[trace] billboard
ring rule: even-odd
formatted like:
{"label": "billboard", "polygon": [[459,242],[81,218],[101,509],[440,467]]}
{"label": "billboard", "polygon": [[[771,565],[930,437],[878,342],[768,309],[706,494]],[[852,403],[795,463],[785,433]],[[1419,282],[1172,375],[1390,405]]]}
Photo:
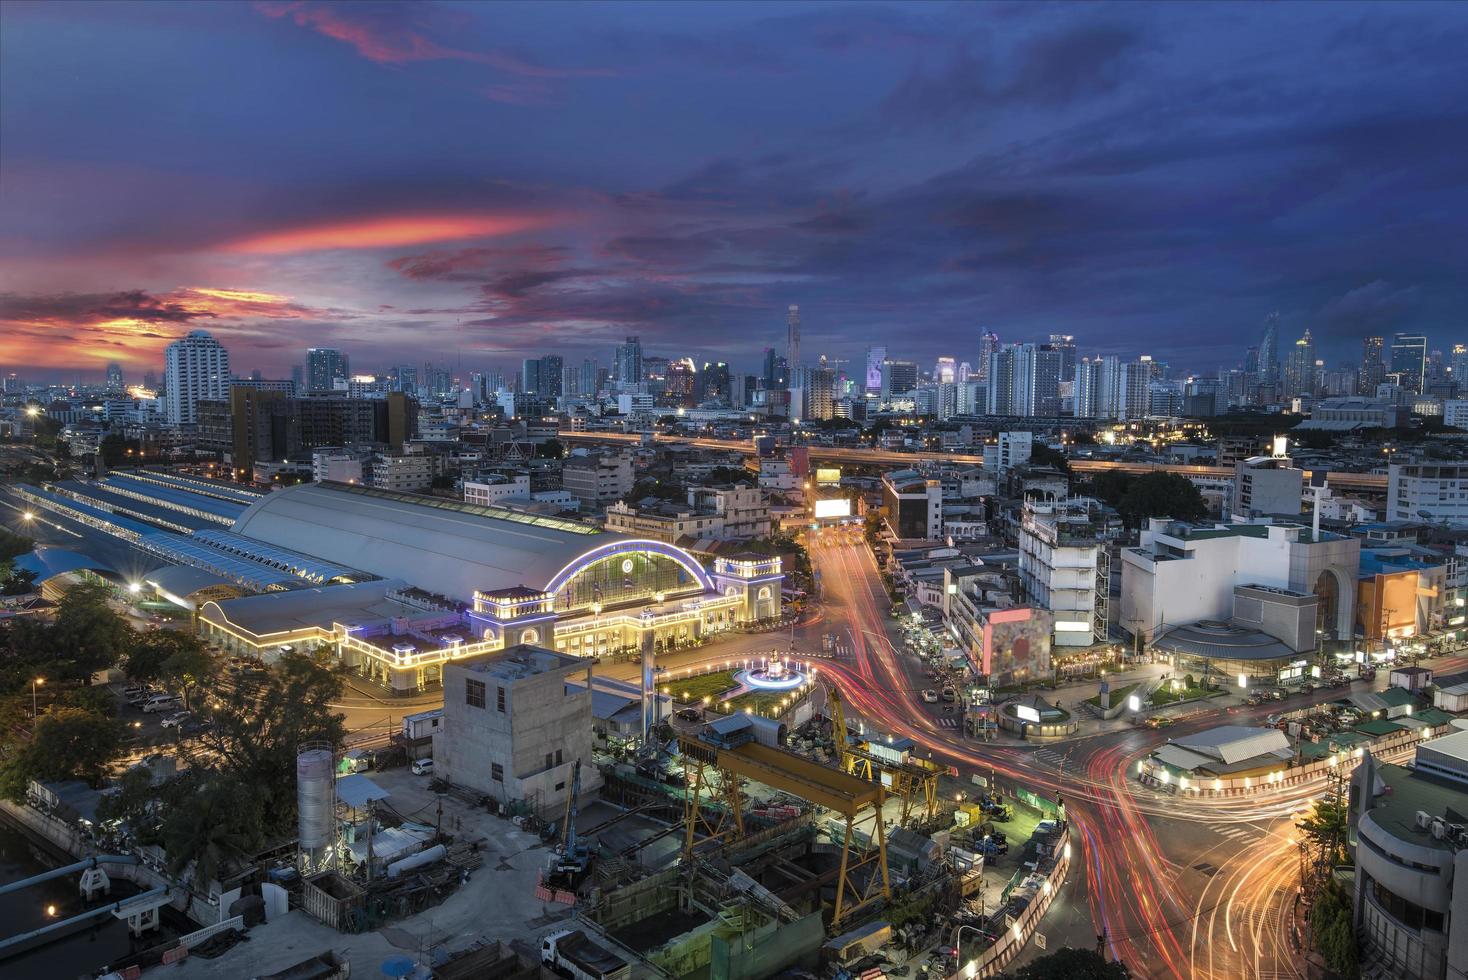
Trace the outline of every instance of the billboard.
{"label": "billboard", "polygon": [[833,498],[831,499],[822,499],[814,501],[814,516],[818,519],[843,518],[851,516],[851,500],[844,498]]}
{"label": "billboard", "polygon": [[1025,705],[1015,705],[1015,712],[1018,718],[1024,721],[1038,724],[1041,719],[1038,710],[1033,707]]}
{"label": "billboard", "polygon": [[828,485],[839,484],[841,477],[841,471],[839,467],[821,467],[816,469],[815,474],[815,483],[822,485]]}

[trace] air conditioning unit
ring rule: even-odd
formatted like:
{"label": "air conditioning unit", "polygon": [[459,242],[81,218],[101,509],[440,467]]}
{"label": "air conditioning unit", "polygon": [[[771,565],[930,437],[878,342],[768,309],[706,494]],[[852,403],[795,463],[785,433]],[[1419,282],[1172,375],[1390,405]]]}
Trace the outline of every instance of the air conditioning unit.
{"label": "air conditioning unit", "polygon": [[1447,826],[1446,822],[1440,819],[1435,819],[1432,823],[1431,832],[1434,839],[1439,840],[1445,839],[1447,835]]}
{"label": "air conditioning unit", "polygon": [[1418,810],[1415,815],[1415,828],[1420,831],[1429,829],[1434,819],[1432,815],[1426,811],[1422,810]]}

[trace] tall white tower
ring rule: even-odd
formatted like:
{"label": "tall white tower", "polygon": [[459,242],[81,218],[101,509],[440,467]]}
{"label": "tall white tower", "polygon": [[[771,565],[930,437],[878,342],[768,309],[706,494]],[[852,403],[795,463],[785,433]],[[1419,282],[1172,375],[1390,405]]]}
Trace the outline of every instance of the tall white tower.
{"label": "tall white tower", "polygon": [[787,319],[787,365],[792,379],[800,363],[800,315],[798,305],[789,305]]}
{"label": "tall white tower", "polygon": [[170,425],[194,424],[197,420],[197,403],[201,400],[223,400],[229,398],[230,372],[228,351],[206,331],[192,331],[183,338],[167,346],[165,350],[166,381],[165,396],[165,418]]}

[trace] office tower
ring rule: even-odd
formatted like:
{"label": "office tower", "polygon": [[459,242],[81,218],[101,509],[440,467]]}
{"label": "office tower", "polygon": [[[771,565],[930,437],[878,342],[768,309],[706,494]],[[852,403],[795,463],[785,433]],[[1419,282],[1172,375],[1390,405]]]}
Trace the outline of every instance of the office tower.
{"label": "office tower", "polygon": [[789,365],[785,357],[779,354],[772,348],[765,348],[764,353],[763,378],[763,385],[766,390],[774,390],[787,388],[790,382]]}
{"label": "office tower", "polygon": [[798,305],[790,305],[787,314],[787,365],[792,372],[800,366],[800,314]]}
{"label": "office tower", "polygon": [[802,417],[812,419],[829,419],[834,417],[834,391],[836,371],[826,366],[824,356],[820,366],[808,368],[803,371],[804,412]]}
{"label": "office tower", "polygon": [[199,330],[190,332],[183,338],[168,345],[165,350],[166,389],[165,394],[165,418],[170,425],[194,425],[197,421],[197,402],[205,399],[219,401],[228,396],[230,376],[228,351],[207,332]]}
{"label": "office tower", "polygon": [[1264,335],[1259,348],[1258,376],[1260,381],[1265,383],[1277,381],[1279,377],[1279,314],[1276,312],[1269,315],[1266,319]]}
{"label": "office tower", "polygon": [[1242,366],[1243,373],[1251,378],[1258,375],[1260,360],[1258,346],[1250,346],[1246,351]]}
{"label": "office tower", "polygon": [[1057,416],[1060,410],[1059,377],[1062,353],[1045,345],[1025,344],[1012,344],[1003,346],[990,357],[988,392],[988,412],[993,415],[1034,416]]}
{"label": "office tower", "polygon": [[336,389],[338,381],[346,382],[350,376],[348,358],[341,350],[329,348],[311,348],[307,350],[306,378],[310,391],[330,391]]}
{"label": "office tower", "polygon": [[1294,346],[1287,355],[1283,379],[1284,385],[1283,393],[1287,399],[1295,396],[1313,394],[1314,388],[1315,357],[1313,343],[1308,327],[1303,336],[1295,342]]}
{"label": "office tower", "polygon": [[668,362],[665,378],[665,398],[668,405],[674,407],[694,407],[697,387],[697,370],[693,361],[687,357]]}
{"label": "office tower", "polygon": [[1384,338],[1380,336],[1369,336],[1363,339],[1363,351],[1360,374],[1358,393],[1363,396],[1374,397],[1378,386],[1385,381],[1386,369],[1384,358]]}
{"label": "office tower", "polygon": [[977,380],[986,382],[989,378],[990,357],[999,349],[999,338],[996,332],[988,331],[980,334],[979,351],[977,361]]}
{"label": "office tower", "polygon": [[291,379],[295,392],[300,392],[304,391],[304,367],[298,364],[291,367]]}
{"label": "office tower", "polygon": [[1449,364],[1450,379],[1459,383],[1461,392],[1468,391],[1468,345],[1460,344],[1455,344],[1452,349]]}
{"label": "office tower", "polygon": [[1073,335],[1050,334],[1048,346],[1061,353],[1060,374],[1060,381],[1064,382],[1074,380],[1076,360],[1076,347]]}
{"label": "office tower", "polygon": [[913,362],[888,359],[883,362],[882,370],[881,399],[886,400],[910,392],[917,386],[917,365]]}
{"label": "office tower", "polygon": [[1424,335],[1410,334],[1395,334],[1391,349],[1391,373],[1399,375],[1399,382],[1405,390],[1419,395],[1424,390],[1427,359],[1427,341]]}
{"label": "office tower", "polygon": [[957,366],[954,357],[938,357],[933,374],[933,381],[940,383],[947,383],[951,384],[956,382]]}
{"label": "office tower", "polygon": [[598,381],[600,369],[596,359],[588,357],[584,359],[577,372],[574,394],[581,397],[595,397],[599,391]]}
{"label": "office tower", "polygon": [[728,403],[730,399],[731,380],[728,365],[724,362],[705,362],[698,377],[697,396],[699,402],[717,402]]}
{"label": "office tower", "polygon": [[1119,418],[1126,420],[1138,419],[1146,416],[1150,410],[1150,393],[1153,380],[1153,371],[1152,362],[1147,358],[1122,365],[1119,389]]}
{"label": "office tower", "polygon": [[873,346],[866,349],[865,377],[864,381],[865,393],[869,395],[878,395],[881,389],[882,363],[887,358],[887,348],[883,346]]}
{"label": "office tower", "polygon": [[623,344],[616,346],[614,368],[614,380],[624,387],[634,385],[643,381],[643,355],[639,336],[626,336]]}
{"label": "office tower", "polygon": [[143,382],[143,386],[146,390],[155,392],[159,391],[159,384],[158,377],[152,370],[144,373]]}
{"label": "office tower", "polygon": [[106,389],[110,392],[121,392],[124,388],[123,372],[120,364],[116,362],[112,362],[108,364],[106,371]]}
{"label": "office tower", "polygon": [[417,386],[418,372],[416,368],[411,366],[399,366],[392,371],[394,386],[394,390],[409,393],[415,393]]}
{"label": "office tower", "polygon": [[1427,378],[1429,383],[1440,383],[1447,380],[1446,365],[1443,352],[1435,349],[1429,352],[1427,366]]}
{"label": "office tower", "polygon": [[544,387],[542,373],[542,363],[540,359],[532,358],[522,359],[522,368],[520,378],[521,382],[520,391],[525,394],[544,395]]}
{"label": "office tower", "polygon": [[563,396],[564,384],[564,358],[559,355],[545,355],[540,360],[540,377],[541,389],[539,393],[546,401],[553,401]]}

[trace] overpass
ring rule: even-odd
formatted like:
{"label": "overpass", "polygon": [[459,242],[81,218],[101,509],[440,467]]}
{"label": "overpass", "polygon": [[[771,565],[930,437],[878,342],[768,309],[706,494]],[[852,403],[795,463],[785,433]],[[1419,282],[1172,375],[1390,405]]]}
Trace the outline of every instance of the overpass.
{"label": "overpass", "polygon": [[[921,461],[941,461],[982,466],[982,455],[924,451],[904,452],[871,448],[811,446],[806,447],[812,460],[861,465],[884,465],[909,466]],[[1230,467],[1082,459],[1070,459],[1072,472],[1083,475],[1106,471],[1113,471],[1140,475],[1149,472],[1168,472],[1190,477],[1229,480],[1235,475]],[[1386,493],[1388,475],[1328,470],[1324,475],[1333,488],[1366,492]],[[656,433],[653,437],[657,442],[688,445],[705,449],[742,452],[748,455],[754,455],[754,447],[747,442],[697,437],[683,437]],[[635,433],[562,433],[556,437],[564,443],[640,443],[642,436]],[[1311,481],[1314,471],[1304,470],[1305,480]]]}

